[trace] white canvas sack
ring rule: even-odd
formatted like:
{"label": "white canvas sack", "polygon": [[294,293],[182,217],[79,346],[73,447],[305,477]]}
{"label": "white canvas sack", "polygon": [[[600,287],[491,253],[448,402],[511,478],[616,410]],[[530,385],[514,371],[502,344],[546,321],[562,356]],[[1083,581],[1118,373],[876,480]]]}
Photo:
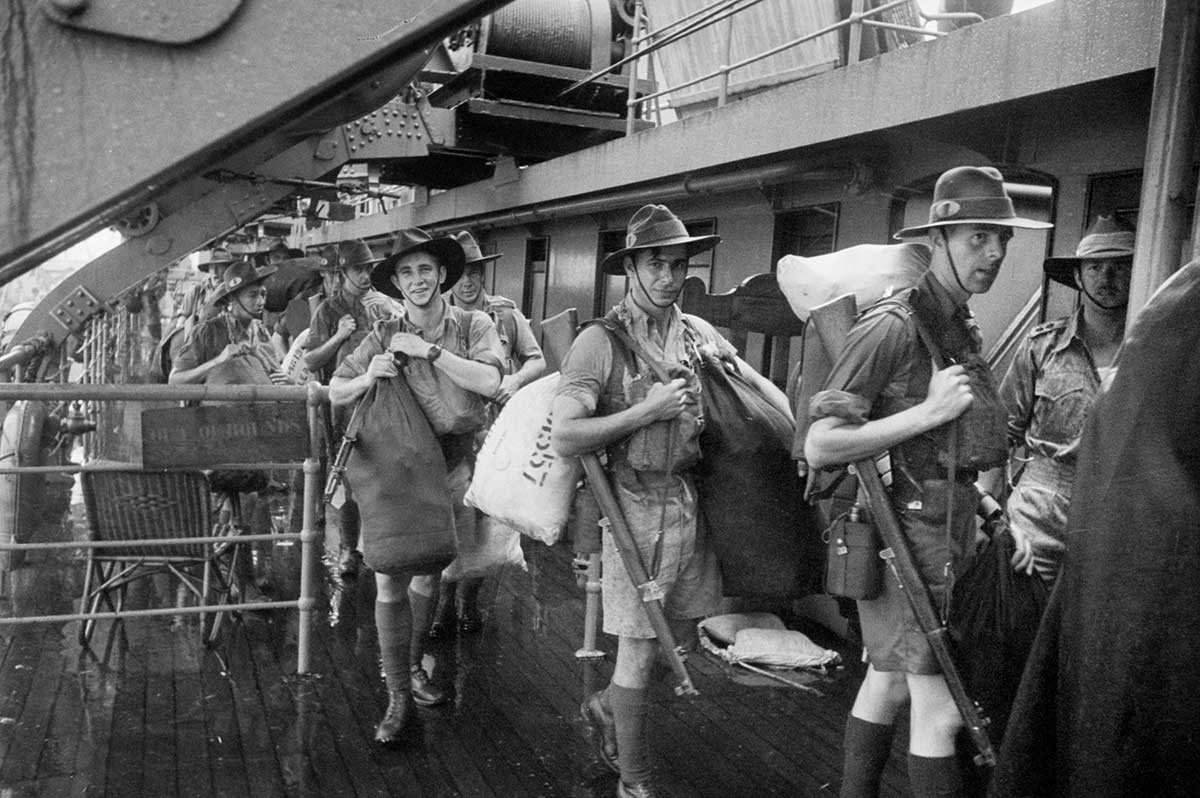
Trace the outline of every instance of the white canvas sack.
{"label": "white canvas sack", "polygon": [[777,268],[778,284],[795,314],[803,321],[807,321],[811,309],[849,293],[854,293],[860,311],[882,299],[914,285],[929,267],[931,251],[925,245],[916,243],[901,243],[892,245],[858,245],[823,255],[811,257],[788,255],[779,260]]}
{"label": "white canvas sack", "polygon": [[582,468],[577,458],[560,458],[550,447],[551,411],[559,380],[557,371],[523,387],[510,398],[493,424],[477,457],[474,476],[465,498],[467,504],[529,536],[548,544],[556,543],[564,531]]}

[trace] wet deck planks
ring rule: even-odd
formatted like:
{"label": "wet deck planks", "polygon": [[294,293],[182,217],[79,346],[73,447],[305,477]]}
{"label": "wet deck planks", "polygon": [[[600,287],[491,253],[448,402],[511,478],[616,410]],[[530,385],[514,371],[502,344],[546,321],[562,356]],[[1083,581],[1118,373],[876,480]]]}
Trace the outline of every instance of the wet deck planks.
{"label": "wet deck planks", "polygon": [[[581,640],[583,595],[572,577],[569,551],[527,543],[528,572],[511,569],[486,584],[488,622],[483,634],[430,643],[437,681],[455,688],[451,706],[420,711],[405,746],[384,750],[370,741],[387,697],[379,673],[370,579],[349,590],[333,590],[314,637],[313,675],[296,676],[296,617],[255,613],[227,628],[223,643],[213,651],[199,648],[194,621],[145,620],[96,630],[96,653],[79,650],[72,626],[9,629],[0,636],[0,790],[11,796],[358,796],[542,798],[609,796],[616,779],[597,761],[577,713],[582,694],[610,677],[613,641],[601,637],[610,660],[583,664],[573,656]],[[842,724],[857,684],[856,665],[817,684],[821,696],[747,678],[701,652],[689,662],[700,698],[676,698],[669,674],[653,683],[649,738],[667,796],[812,796],[837,794]],[[885,776],[885,796],[906,795],[899,752]],[[56,586],[39,588],[58,597],[73,584],[58,569]]]}

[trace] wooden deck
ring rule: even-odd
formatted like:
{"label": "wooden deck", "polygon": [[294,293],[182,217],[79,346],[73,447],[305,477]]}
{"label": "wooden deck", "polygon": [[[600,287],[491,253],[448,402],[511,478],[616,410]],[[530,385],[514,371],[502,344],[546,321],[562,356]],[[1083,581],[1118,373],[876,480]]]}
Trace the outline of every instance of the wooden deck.
{"label": "wooden deck", "polygon": [[[419,710],[419,724],[406,745],[390,751],[372,743],[373,729],[385,703],[373,618],[371,578],[344,590],[327,578],[310,675],[296,675],[296,613],[252,613],[226,630],[223,643],[211,651],[200,648],[194,620],[144,619],[96,630],[93,653],[78,648],[74,625],[0,628],[0,796],[351,796],[565,798],[613,795],[616,779],[594,756],[577,708],[585,691],[604,684],[611,672],[612,639],[602,638],[609,660],[585,665],[573,656],[581,641],[583,594],[571,572],[569,550],[526,541],[527,572],[512,568],[487,581],[482,595],[487,620],[484,632],[431,645],[435,680],[454,688],[450,706]],[[688,661],[700,698],[673,696],[669,674],[655,684],[648,733],[664,795],[731,797],[837,795],[842,725],[862,672],[852,651],[828,636],[819,642],[841,648],[849,664],[828,676],[811,676],[813,694],[732,668],[700,651]],[[74,609],[81,585],[79,560],[38,556],[14,573],[0,612],[28,614]],[[885,796],[904,796],[903,739],[898,739],[886,777]],[[273,554],[276,569],[297,559],[291,550]],[[156,602],[148,582],[144,601]],[[68,525],[51,534],[72,535]]]}

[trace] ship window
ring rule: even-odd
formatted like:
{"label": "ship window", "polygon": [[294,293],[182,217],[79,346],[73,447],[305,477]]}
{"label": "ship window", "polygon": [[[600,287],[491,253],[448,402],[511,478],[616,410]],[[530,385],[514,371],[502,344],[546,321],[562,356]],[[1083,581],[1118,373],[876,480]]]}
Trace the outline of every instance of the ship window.
{"label": "ship window", "polygon": [[[625,244],[626,229],[601,230],[598,244],[596,301],[593,309],[594,315],[600,316],[622,299],[627,289],[627,278],[623,275],[605,275],[600,266],[606,256],[623,248]],[[706,286],[712,286],[713,267],[715,258],[715,248],[691,257],[687,276],[696,276],[703,280]],[[715,235],[717,230],[716,219],[710,218],[683,222],[690,236]]]}
{"label": "ship window", "polygon": [[778,213],[775,217],[773,255],[771,262],[771,271],[775,270],[778,260],[785,255],[796,255],[808,257],[829,253],[835,250],[841,204],[835,202],[799,208]]}

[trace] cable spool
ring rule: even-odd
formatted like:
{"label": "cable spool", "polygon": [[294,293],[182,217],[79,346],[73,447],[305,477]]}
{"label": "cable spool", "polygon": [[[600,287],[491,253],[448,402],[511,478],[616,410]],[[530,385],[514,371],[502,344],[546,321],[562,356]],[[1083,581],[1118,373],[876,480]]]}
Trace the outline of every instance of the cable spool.
{"label": "cable spool", "polygon": [[[592,69],[593,33],[596,26],[605,29],[606,47],[609,27],[608,20],[593,19],[593,9],[598,4],[589,0],[517,0],[491,14],[485,47],[488,54],[522,60],[582,69]],[[601,7],[608,14],[607,3]]]}

